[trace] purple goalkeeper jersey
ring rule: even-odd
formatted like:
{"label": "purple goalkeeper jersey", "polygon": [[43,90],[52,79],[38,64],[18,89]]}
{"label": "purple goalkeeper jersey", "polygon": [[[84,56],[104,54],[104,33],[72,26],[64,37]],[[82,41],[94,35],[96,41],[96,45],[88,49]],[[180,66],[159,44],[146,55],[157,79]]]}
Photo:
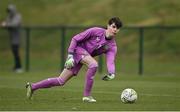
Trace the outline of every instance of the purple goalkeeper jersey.
{"label": "purple goalkeeper jersey", "polygon": [[90,55],[94,57],[95,56],[100,55],[104,53],[106,57],[107,69],[109,73],[115,73],[115,57],[117,52],[117,48],[116,43],[114,38],[110,39],[106,39],[105,36],[105,30],[107,29],[96,27],[92,27],[94,28],[90,28],[74,36],[72,39],[69,47],[68,50],[69,53],[74,53],[77,47],[81,47],[87,51]]}

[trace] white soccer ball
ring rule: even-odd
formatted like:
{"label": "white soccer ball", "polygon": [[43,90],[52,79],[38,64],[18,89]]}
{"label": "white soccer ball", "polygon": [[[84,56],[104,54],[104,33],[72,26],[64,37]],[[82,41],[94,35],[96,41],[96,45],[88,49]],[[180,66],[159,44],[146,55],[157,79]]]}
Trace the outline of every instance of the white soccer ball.
{"label": "white soccer ball", "polygon": [[137,92],[135,90],[131,88],[126,88],[128,89],[124,89],[121,94],[121,101],[124,103],[132,103],[136,102],[136,101],[138,97]]}

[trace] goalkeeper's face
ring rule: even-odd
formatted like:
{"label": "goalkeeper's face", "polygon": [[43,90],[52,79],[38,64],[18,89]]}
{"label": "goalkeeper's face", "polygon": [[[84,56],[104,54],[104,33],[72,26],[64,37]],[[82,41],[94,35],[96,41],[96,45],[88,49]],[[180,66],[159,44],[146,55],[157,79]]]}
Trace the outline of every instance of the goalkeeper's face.
{"label": "goalkeeper's face", "polygon": [[107,38],[111,38],[116,36],[116,35],[119,31],[119,27],[118,29],[116,25],[115,24],[115,23],[112,24],[107,26],[107,33],[106,31],[107,35],[106,34]]}

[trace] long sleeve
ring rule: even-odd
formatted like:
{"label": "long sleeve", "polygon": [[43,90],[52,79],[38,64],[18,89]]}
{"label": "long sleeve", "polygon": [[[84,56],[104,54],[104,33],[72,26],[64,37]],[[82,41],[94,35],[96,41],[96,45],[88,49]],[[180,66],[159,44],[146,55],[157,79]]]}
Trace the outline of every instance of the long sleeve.
{"label": "long sleeve", "polygon": [[93,29],[91,28],[92,29],[87,29],[87,30],[76,35],[72,38],[69,46],[68,51],[69,53],[73,53],[75,48],[76,48],[76,47],[78,43],[86,40],[93,35]]}
{"label": "long sleeve", "polygon": [[106,57],[106,61],[108,73],[115,74],[115,59],[117,51],[117,46],[113,46],[113,48],[112,46],[110,50],[108,50],[108,53],[107,51],[105,55]]}

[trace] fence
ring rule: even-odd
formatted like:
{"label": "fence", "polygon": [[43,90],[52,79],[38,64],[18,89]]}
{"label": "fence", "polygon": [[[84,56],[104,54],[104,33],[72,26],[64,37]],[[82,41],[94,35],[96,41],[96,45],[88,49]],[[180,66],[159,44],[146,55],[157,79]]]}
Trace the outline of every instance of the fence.
{"label": "fence", "polygon": [[[25,31],[25,70],[27,71],[31,70],[30,69],[31,56],[30,58],[31,49],[30,51],[31,45],[31,41],[30,41],[32,37],[31,33],[32,31],[41,30],[57,30],[61,33],[59,33],[60,44],[59,51],[60,49],[61,70],[64,66],[64,62],[66,57],[66,50],[65,50],[67,47],[67,37],[69,38],[73,37],[67,36],[69,32],[67,31],[72,30],[78,30],[82,31],[82,29],[85,29],[91,26],[86,27],[82,26],[34,26],[32,27],[24,27],[21,29]],[[143,26],[137,27],[139,26],[130,27],[130,26],[128,27],[123,27],[122,30],[124,36],[125,34],[125,36],[130,34],[130,32],[126,33],[126,31],[133,31],[132,35],[133,34],[135,34],[134,31],[137,33],[135,37],[137,37],[135,42],[136,44],[135,48],[131,47],[130,49],[136,49],[135,52],[137,53],[138,61],[138,74],[142,75],[144,72],[144,43],[145,31],[151,30],[155,30],[155,32],[159,30],[169,31],[171,30],[175,31],[176,29],[179,33],[180,27],[180,26],[146,26],[148,27]],[[99,62],[99,72],[101,73],[103,70],[104,60],[102,56],[100,56],[98,60]],[[178,51],[177,51],[178,53],[180,52]],[[121,34],[121,31],[120,32]],[[162,32],[161,33],[162,35]],[[69,39],[68,40],[69,42]]]}

